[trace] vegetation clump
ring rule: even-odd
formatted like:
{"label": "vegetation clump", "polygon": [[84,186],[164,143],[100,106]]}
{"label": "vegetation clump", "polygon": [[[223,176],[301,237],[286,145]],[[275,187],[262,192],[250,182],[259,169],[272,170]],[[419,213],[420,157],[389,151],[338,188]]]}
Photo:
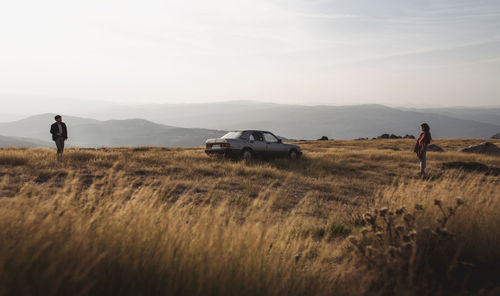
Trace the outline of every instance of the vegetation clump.
{"label": "vegetation clump", "polygon": [[448,152],[429,154],[430,179],[415,178],[416,163],[411,140],[395,139],[390,144],[400,150],[381,150],[385,141],[313,141],[301,143],[306,157],[295,163],[280,159],[247,163],[207,157],[201,148],[183,149],[143,148],[139,149],[115,148],[88,150],[68,148],[63,163],[56,162],[53,149],[0,149],[0,159],[6,160],[0,171],[0,295],[52,294],[57,295],[318,295],[453,295],[481,293],[494,294],[500,288],[495,275],[499,274],[500,246],[500,181],[497,176],[481,171],[465,171],[459,167],[442,168],[445,162],[478,162],[490,167],[500,167],[500,158],[493,156],[453,152],[466,140],[435,140]]}
{"label": "vegetation clump", "polygon": [[[467,265],[459,261],[459,248],[455,234],[446,228],[449,220],[465,202],[460,198],[456,198],[456,204],[445,207],[440,199],[435,199],[434,204],[441,212],[441,217],[437,219],[437,225],[432,229],[427,227],[423,228],[417,226],[416,220],[425,208],[420,204],[416,204],[410,212],[405,206],[395,209],[389,209],[385,207],[363,214],[368,227],[362,230],[361,235],[349,237],[349,241],[355,248],[359,262],[364,264],[364,268],[373,275],[373,280],[368,288],[383,294],[401,293],[405,294],[412,293],[436,294],[445,289],[449,293],[454,288],[461,293],[461,284],[465,277],[466,270],[460,270],[460,277],[453,273]],[[435,281],[438,277],[441,281]]]}

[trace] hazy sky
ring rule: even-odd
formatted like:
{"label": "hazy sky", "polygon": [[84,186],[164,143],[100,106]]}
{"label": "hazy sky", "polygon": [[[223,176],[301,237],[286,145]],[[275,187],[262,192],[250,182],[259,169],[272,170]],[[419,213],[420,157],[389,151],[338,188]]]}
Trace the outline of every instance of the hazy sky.
{"label": "hazy sky", "polygon": [[181,102],[203,102],[227,100],[257,100],[281,103],[332,104],[381,103],[387,104],[500,105],[500,1],[462,0],[344,0],[172,0],[111,1],[107,0],[70,1],[66,0],[3,1],[0,5],[0,95],[31,95],[51,97],[102,100],[131,103],[140,102],[176,103]]}

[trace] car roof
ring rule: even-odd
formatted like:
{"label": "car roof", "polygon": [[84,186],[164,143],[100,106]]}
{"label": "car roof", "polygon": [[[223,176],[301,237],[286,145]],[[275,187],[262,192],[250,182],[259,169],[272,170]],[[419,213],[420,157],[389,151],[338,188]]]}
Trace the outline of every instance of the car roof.
{"label": "car roof", "polygon": [[271,134],[273,133],[268,131],[262,130],[234,130],[231,132],[264,132],[271,133]]}

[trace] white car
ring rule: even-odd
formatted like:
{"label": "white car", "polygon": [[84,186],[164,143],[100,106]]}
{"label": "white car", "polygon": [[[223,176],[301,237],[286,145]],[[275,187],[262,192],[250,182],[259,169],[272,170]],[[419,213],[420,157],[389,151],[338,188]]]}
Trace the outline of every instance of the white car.
{"label": "white car", "polygon": [[228,156],[239,156],[245,159],[250,159],[259,156],[269,156],[274,157],[283,156],[295,159],[301,156],[302,152],[299,146],[290,144],[286,144],[272,133],[267,131],[253,130],[245,130],[243,131],[233,131],[229,132],[220,138],[210,139],[206,140],[206,147],[205,152],[208,154],[220,154]]}

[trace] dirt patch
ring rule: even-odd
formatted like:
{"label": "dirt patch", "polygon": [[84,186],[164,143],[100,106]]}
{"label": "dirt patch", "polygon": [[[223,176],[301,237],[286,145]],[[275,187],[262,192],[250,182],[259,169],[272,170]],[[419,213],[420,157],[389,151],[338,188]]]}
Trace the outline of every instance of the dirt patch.
{"label": "dirt patch", "polygon": [[383,150],[390,150],[397,151],[401,151],[401,149],[397,147],[382,147],[378,149]]}
{"label": "dirt patch", "polygon": [[445,169],[458,169],[463,170],[467,172],[482,172],[493,175],[500,175],[500,168],[494,167],[490,167],[482,163],[476,162],[463,162],[459,161],[457,162],[447,162],[442,164],[442,168]]}
{"label": "dirt patch", "polygon": [[460,152],[469,153],[489,154],[494,155],[499,155],[500,153],[500,148],[499,148],[494,144],[490,142],[484,142],[479,144],[470,146],[459,150]]}
{"label": "dirt patch", "polygon": [[437,145],[433,144],[427,146],[427,151],[438,152],[444,152],[444,149]]}
{"label": "dirt patch", "polygon": [[143,176],[147,175],[148,173],[147,171],[143,170],[136,170],[135,172],[134,170],[134,175]]}
{"label": "dirt patch", "polygon": [[134,171],[133,174],[137,176],[147,176],[158,175],[158,172],[151,170],[147,170],[139,169]]}

